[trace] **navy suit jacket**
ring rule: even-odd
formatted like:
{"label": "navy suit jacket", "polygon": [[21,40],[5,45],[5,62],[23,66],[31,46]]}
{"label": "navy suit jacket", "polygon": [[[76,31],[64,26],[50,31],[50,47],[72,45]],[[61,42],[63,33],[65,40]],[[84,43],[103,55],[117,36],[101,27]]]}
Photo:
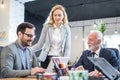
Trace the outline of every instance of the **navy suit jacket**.
{"label": "navy suit jacket", "polygon": [[[92,57],[91,51],[90,50],[87,50],[83,51],[83,52],[77,63],[73,66],[75,68],[81,65],[85,68],[84,69],[88,70],[89,72],[94,71],[94,65],[89,61],[87,57]],[[117,55],[116,57],[115,52],[109,49],[103,48],[101,48],[99,55],[99,57],[102,57],[106,59],[111,65],[117,69],[118,69],[119,63],[118,62]]]}

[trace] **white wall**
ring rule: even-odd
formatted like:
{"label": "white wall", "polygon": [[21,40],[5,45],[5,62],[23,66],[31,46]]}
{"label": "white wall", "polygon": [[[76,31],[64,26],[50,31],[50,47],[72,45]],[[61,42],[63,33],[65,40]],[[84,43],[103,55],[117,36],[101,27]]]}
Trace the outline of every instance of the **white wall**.
{"label": "white wall", "polygon": [[24,4],[21,3],[15,0],[3,0],[4,2],[5,7],[3,8],[0,7],[0,46],[3,46],[7,45],[16,40],[17,37],[16,32],[16,28],[19,23],[24,22]]}
{"label": "white wall", "polygon": [[8,41],[8,36],[9,26],[8,22],[9,24],[9,14],[8,14],[10,10],[9,9],[10,5],[7,3],[10,3],[10,0],[4,0],[5,4],[5,8],[1,8],[1,3],[0,6],[0,45],[5,45]]}
{"label": "white wall", "polygon": [[[10,5],[9,18],[9,41],[12,42],[16,40],[17,38],[16,31],[18,24],[22,23],[23,21],[24,23],[24,8],[25,10],[24,4],[14,0],[10,0]],[[13,36],[13,34],[14,34],[14,35]]]}

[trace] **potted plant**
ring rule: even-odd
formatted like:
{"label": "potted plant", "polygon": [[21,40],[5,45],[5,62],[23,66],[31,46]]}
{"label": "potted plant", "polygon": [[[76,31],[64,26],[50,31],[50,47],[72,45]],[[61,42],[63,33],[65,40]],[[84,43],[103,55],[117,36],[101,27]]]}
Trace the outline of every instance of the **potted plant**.
{"label": "potted plant", "polygon": [[97,27],[97,30],[101,32],[103,36],[102,38],[103,44],[103,46],[105,46],[104,39],[104,33],[106,30],[106,26],[104,22],[100,22]]}
{"label": "potted plant", "polygon": [[105,23],[104,22],[100,22],[97,27],[97,30],[101,32],[103,35],[104,38],[104,33],[106,30]]}
{"label": "potted plant", "polygon": [[97,29],[99,31],[104,35],[105,29],[106,31],[105,23],[102,22],[98,24]]}

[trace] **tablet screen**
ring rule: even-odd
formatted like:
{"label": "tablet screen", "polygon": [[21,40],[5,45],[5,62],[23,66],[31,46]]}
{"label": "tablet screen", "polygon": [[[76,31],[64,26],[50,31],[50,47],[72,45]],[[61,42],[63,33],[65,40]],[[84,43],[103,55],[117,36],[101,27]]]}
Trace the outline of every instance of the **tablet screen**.
{"label": "tablet screen", "polygon": [[111,80],[115,80],[120,74],[120,72],[113,67],[108,61],[103,58],[99,58],[89,57],[87,58],[95,65],[96,69],[97,69],[102,73],[108,78]]}

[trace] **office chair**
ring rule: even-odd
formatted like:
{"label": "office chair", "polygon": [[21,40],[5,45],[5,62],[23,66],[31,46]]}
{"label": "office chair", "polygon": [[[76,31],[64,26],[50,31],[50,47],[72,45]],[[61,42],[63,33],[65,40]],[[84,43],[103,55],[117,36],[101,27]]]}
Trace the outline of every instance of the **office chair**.
{"label": "office chair", "polygon": [[1,52],[3,47],[1,45],[0,47],[0,79],[1,77]]}
{"label": "office chair", "polygon": [[112,50],[115,52],[115,53],[117,57],[119,62],[119,66],[118,71],[120,71],[120,53],[118,49],[116,48],[106,48]]}
{"label": "office chair", "polygon": [[120,53],[118,49],[116,48],[106,48],[112,50],[115,52],[115,53],[118,59],[120,59]]}

